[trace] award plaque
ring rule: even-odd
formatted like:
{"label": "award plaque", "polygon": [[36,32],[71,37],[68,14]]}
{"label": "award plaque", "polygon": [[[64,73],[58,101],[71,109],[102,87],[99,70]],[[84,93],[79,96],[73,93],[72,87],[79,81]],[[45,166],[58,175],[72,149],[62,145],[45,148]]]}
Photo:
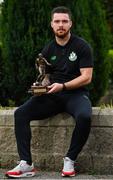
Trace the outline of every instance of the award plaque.
{"label": "award plaque", "polygon": [[[36,80],[28,91],[30,93],[34,95],[37,95],[46,94],[48,90],[47,86],[49,85],[49,79],[47,75],[46,77],[46,66],[51,66],[51,64],[47,62],[47,60],[43,57],[41,53],[38,55],[38,57],[35,62],[35,66],[38,73],[37,79]],[[45,85],[43,82],[44,79],[46,79],[45,81]]]}
{"label": "award plaque", "polygon": [[47,91],[47,87],[45,86],[32,85],[28,92],[34,94],[32,95],[36,95],[45,94]]}

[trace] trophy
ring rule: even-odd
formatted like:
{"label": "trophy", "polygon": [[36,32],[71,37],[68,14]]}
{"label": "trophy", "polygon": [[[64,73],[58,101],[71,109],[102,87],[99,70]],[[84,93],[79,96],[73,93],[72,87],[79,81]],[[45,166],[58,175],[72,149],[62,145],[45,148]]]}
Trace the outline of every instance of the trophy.
{"label": "trophy", "polygon": [[[28,92],[33,94],[34,95],[39,95],[47,93],[48,89],[47,88],[48,85],[50,84],[48,75],[46,75],[46,66],[51,66],[51,64],[47,62],[47,61],[43,56],[41,53],[38,55],[38,57],[35,62],[35,65],[38,75],[36,79],[36,80],[28,91]],[[43,81],[45,78],[45,84]]]}

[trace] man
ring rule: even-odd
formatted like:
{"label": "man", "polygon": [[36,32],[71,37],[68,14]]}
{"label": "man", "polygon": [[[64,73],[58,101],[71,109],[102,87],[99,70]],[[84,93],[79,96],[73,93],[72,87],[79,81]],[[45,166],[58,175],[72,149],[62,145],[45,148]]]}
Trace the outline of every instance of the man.
{"label": "man", "polygon": [[40,120],[57,114],[62,112],[66,112],[73,116],[76,122],[76,125],[73,132],[69,149],[67,153],[64,158],[64,166],[62,172],[62,176],[75,176],[77,172],[75,171],[74,167],[74,163],[78,155],[82,149],[87,140],[90,131],[91,121],[91,116],[92,110],[90,101],[88,95],[88,91],[86,85],[90,83],[92,79],[93,65],[92,54],[91,49],[87,42],[71,33],[70,30],[72,26],[71,13],[69,9],[65,7],[58,7],[53,9],[51,16],[51,26],[55,35],[55,39],[48,44],[42,51],[43,55],[51,65],[46,71],[47,75],[49,74],[51,84],[48,87],[48,93],[40,96],[35,96],[31,97],[28,101],[18,108],[15,113],[15,131],[17,143],[18,152],[20,157],[20,164],[13,169],[7,172],[5,176],[12,177],[27,177],[34,176],[35,172],[31,157],[30,146],[31,135],[30,122],[32,120]]}

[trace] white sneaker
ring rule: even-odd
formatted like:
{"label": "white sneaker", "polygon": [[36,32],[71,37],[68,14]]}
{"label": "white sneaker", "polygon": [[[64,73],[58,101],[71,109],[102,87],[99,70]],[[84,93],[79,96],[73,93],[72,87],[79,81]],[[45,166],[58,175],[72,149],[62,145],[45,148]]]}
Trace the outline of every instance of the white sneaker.
{"label": "white sneaker", "polygon": [[6,172],[5,175],[8,177],[18,178],[25,177],[31,177],[35,176],[36,172],[34,168],[34,167],[33,163],[31,166],[27,164],[27,162],[23,160],[21,160],[19,164],[20,165],[18,165],[13,169]]}
{"label": "white sneaker", "polygon": [[74,165],[74,161],[72,161],[69,157],[65,157],[64,160],[64,166],[62,171],[62,175],[63,177],[66,176],[74,176],[78,173],[76,171],[75,173]]}

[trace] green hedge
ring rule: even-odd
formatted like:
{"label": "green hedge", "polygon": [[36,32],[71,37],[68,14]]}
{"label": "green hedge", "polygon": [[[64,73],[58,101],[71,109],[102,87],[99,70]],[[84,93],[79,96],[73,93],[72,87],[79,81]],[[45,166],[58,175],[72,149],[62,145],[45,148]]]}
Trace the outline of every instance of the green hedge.
{"label": "green hedge", "polygon": [[74,22],[72,31],[77,34],[86,39],[90,43],[94,50],[94,56],[95,62],[93,83],[89,86],[91,94],[91,98],[94,106],[105,92],[108,86],[109,75],[111,70],[111,64],[107,58],[108,50],[110,47],[109,33],[106,21],[105,12],[102,5],[100,0],[75,0],[71,1],[59,0],[40,0],[36,1],[32,0],[18,0],[20,1],[15,0],[11,1],[5,0],[2,6],[2,41],[3,61],[4,76],[1,81],[0,85],[2,84],[4,88],[3,89],[5,96],[5,102],[3,96],[0,104],[9,105],[9,101],[13,101],[17,106],[24,102],[29,96],[27,91],[32,83],[35,79],[35,68],[34,63],[38,53],[39,53],[45,44],[53,37],[52,32],[50,26],[50,12],[52,8],[60,5],[64,5],[68,7],[72,10],[73,16],[73,22]]}

